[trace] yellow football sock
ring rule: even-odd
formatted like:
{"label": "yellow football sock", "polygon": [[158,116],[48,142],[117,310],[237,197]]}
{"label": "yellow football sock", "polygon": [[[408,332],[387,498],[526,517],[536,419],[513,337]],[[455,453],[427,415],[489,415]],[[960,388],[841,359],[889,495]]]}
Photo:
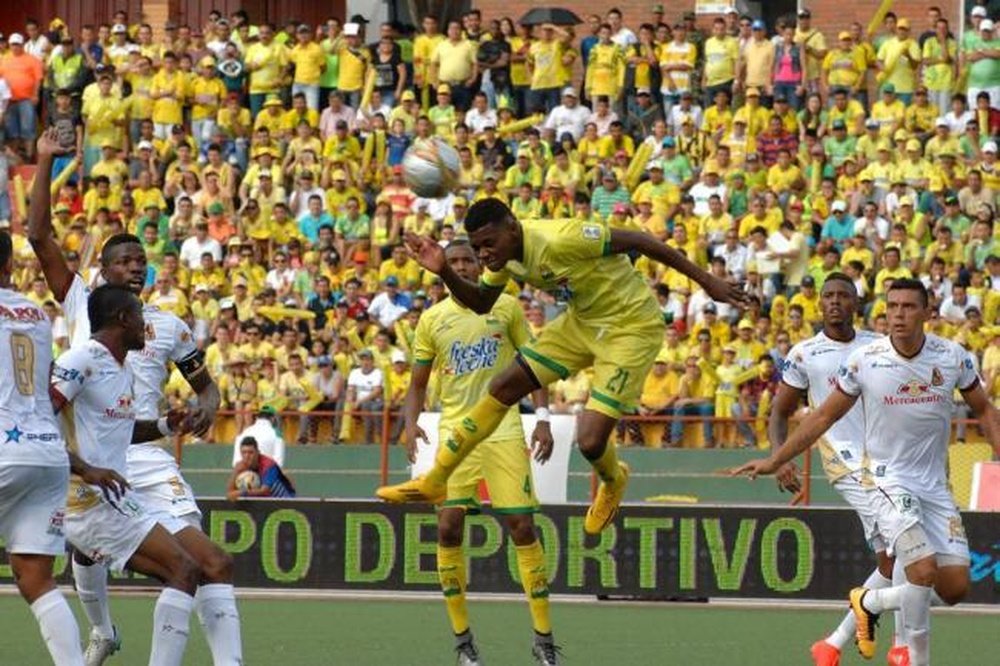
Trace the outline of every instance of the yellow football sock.
{"label": "yellow football sock", "polygon": [[620,468],[617,457],[616,448],[611,442],[607,442],[603,453],[596,459],[590,461],[593,468],[603,482],[612,482],[618,479],[620,472]]}
{"label": "yellow football sock", "polygon": [[549,590],[543,548],[538,540],[526,546],[516,546],[516,555],[520,577],[528,602],[534,630],[539,634],[551,634],[551,624],[549,606]]}
{"label": "yellow football sock", "polygon": [[484,440],[492,434],[506,415],[510,407],[501,403],[491,395],[487,394],[471,408],[469,412],[453,430],[445,442],[438,446],[435,461],[435,465],[427,476],[441,483],[445,482],[450,474],[475,447],[478,443]]}
{"label": "yellow football sock", "polygon": [[448,547],[437,545],[437,564],[439,578],[446,605],[448,615],[454,634],[461,634],[469,629],[469,620],[466,599],[466,586],[467,578],[464,552],[462,547]]}

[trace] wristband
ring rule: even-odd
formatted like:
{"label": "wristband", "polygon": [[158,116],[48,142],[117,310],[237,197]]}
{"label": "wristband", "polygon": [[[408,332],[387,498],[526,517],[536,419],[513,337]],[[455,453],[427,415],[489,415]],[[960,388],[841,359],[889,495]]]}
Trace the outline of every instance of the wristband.
{"label": "wristband", "polygon": [[550,410],[546,407],[540,407],[535,410],[536,421],[549,422],[551,417]]}
{"label": "wristband", "polygon": [[169,425],[167,417],[164,416],[159,418],[156,423],[159,433],[164,436],[168,436],[174,434]]}

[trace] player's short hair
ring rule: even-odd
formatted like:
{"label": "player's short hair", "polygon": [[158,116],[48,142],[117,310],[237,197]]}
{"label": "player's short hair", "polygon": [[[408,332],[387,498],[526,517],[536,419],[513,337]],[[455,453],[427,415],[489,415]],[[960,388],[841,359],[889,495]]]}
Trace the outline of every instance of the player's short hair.
{"label": "player's short hair", "polygon": [[824,286],[833,281],[838,281],[849,285],[853,294],[857,295],[856,286],[853,280],[849,276],[844,273],[839,271],[835,271],[827,276],[824,281]]}
{"label": "player's short hair", "polygon": [[100,260],[103,265],[107,265],[110,261],[112,250],[120,245],[135,244],[142,246],[142,242],[136,235],[125,233],[112,235],[105,243],[102,248],[101,253]]}
{"label": "player's short hair", "polygon": [[920,280],[909,278],[901,278],[893,281],[891,285],[887,290],[887,295],[894,291],[914,291],[919,293],[921,297],[922,306],[927,307],[929,303],[929,295],[926,286]]}
{"label": "player's short hair", "polygon": [[7,266],[10,261],[13,254],[13,246],[10,234],[6,231],[0,231],[0,269]]}
{"label": "player's short hair", "polygon": [[240,447],[247,446],[251,447],[255,450],[259,450],[259,446],[257,440],[251,436],[247,436],[242,439],[240,443]]}
{"label": "player's short hair", "polygon": [[507,205],[497,199],[487,198],[473,204],[468,210],[465,221],[466,231],[471,234],[490,224],[504,222],[514,217]]}
{"label": "player's short hair", "polygon": [[96,332],[104,329],[116,321],[121,312],[133,306],[136,296],[125,287],[106,284],[98,287],[91,292],[88,301],[88,316],[92,331]]}

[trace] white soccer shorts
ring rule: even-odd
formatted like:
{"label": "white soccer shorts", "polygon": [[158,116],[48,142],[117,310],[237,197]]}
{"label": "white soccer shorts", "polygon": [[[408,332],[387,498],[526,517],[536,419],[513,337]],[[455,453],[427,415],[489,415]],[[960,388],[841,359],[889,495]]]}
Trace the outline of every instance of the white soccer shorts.
{"label": "white soccer shorts", "polygon": [[66,514],[66,539],[82,554],[94,561],[120,573],[158,522],[146,512],[140,501],[134,493],[130,492],[119,499],[110,501],[103,499],[96,505],[81,512],[72,512]]}
{"label": "white soccer shorts", "polygon": [[4,540],[6,552],[14,554],[59,555],[66,553],[64,526],[64,521],[69,475],[69,467],[50,467],[19,465],[0,465],[0,536]]}
{"label": "white soccer shorts", "polygon": [[924,491],[915,493],[899,486],[887,486],[869,490],[869,497],[875,512],[876,529],[889,546],[889,554],[894,556],[894,547],[900,535],[913,525],[919,525],[926,534],[930,550],[940,558],[944,556],[949,564],[970,563],[970,555],[967,538],[960,513],[949,490],[945,487],[930,492]]}
{"label": "white soccer shorts", "polygon": [[166,528],[172,535],[190,527],[201,529],[202,514],[197,505],[192,488],[181,476],[177,475],[158,483],[141,487],[133,487],[133,494],[138,497],[147,513]]}
{"label": "white soccer shorts", "polygon": [[850,474],[842,477],[833,484],[834,488],[855,512],[860,520],[864,531],[864,538],[873,552],[877,553],[887,550],[887,543],[878,532],[876,528],[876,518],[875,509],[870,497],[870,491],[862,486],[859,481],[854,475]]}

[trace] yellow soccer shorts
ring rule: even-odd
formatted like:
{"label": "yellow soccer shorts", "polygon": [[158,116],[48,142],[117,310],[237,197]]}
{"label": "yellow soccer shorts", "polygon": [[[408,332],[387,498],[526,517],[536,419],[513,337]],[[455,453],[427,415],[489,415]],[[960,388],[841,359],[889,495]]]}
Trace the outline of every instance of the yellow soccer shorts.
{"label": "yellow soccer shorts", "polygon": [[568,310],[546,325],[537,339],[522,347],[519,351],[542,386],[548,386],[559,379],[566,379],[582,369],[593,367],[594,373],[590,397],[585,408],[618,419],[624,414],[634,412],[640,397],[644,381],[662,346],[664,326],[662,318],[658,316],[624,322],[614,327],[597,327],[581,321]]}
{"label": "yellow soccer shorts", "polygon": [[504,438],[495,440],[489,439],[479,444],[457,468],[448,479],[446,499],[443,508],[463,508],[467,510],[479,510],[479,482],[485,480],[489,493],[492,509],[499,513],[534,513],[539,506],[534,491],[528,449],[523,438]]}

